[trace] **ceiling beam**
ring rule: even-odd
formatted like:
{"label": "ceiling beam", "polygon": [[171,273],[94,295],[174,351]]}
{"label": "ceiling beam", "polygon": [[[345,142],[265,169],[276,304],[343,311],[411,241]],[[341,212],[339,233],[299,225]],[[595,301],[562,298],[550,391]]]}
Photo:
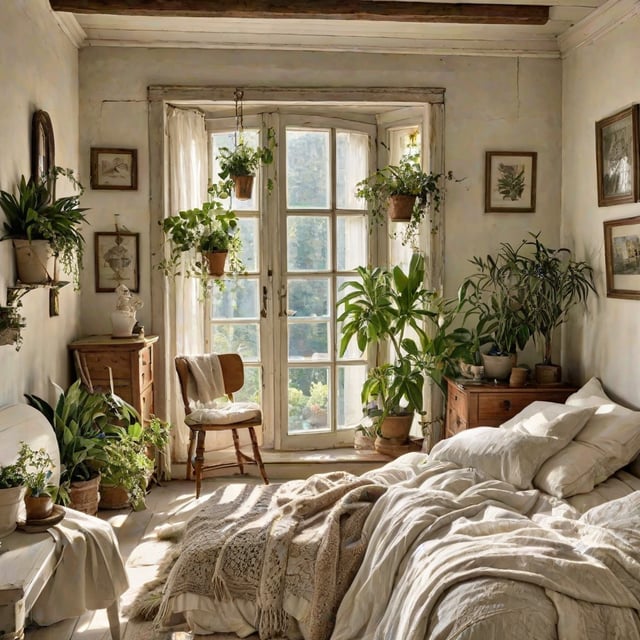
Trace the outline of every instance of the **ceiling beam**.
{"label": "ceiling beam", "polygon": [[380,0],[153,0],[49,0],[52,10],[76,13],[140,16],[180,17],[300,19],[326,19],[433,23],[536,25],[547,24],[550,7],[538,5],[488,4]]}

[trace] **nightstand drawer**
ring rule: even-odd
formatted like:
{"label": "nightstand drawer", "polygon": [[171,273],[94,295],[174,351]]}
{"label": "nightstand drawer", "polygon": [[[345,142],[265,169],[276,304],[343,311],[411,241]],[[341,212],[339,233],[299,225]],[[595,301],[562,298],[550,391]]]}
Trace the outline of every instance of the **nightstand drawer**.
{"label": "nightstand drawer", "polygon": [[497,426],[503,422],[511,418],[521,411],[535,399],[530,394],[498,393],[487,395],[482,395],[478,397],[478,423],[488,426]]}
{"label": "nightstand drawer", "polygon": [[449,408],[447,412],[446,427],[446,437],[449,437],[468,428],[467,422],[463,419],[460,416],[455,410]]}

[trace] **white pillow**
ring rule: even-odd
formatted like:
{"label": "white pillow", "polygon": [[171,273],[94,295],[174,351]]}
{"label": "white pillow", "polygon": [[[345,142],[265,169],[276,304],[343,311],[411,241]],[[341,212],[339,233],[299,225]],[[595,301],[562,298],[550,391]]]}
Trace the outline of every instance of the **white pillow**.
{"label": "white pillow", "polygon": [[534,476],[544,461],[565,446],[582,427],[593,412],[590,408],[572,408],[555,403],[535,402],[500,428],[478,427],[461,432],[452,437],[439,442],[429,455],[430,459],[449,461],[464,467],[473,467],[496,479],[505,481],[520,489],[530,488]]}
{"label": "white pillow", "polygon": [[614,402],[606,395],[597,379],[593,377],[579,390],[567,398],[566,405],[574,407],[595,407],[595,412],[585,426],[565,448],[546,461],[534,478],[534,486],[557,497],[566,497],[592,491],[594,486],[604,481],[636,457],[640,451],[640,412],[630,410]]}

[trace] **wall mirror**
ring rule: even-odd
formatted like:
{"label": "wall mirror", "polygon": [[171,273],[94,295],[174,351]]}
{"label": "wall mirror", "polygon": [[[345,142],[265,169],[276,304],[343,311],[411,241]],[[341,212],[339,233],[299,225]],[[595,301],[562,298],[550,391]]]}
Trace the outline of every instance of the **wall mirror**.
{"label": "wall mirror", "polygon": [[[55,147],[53,129],[50,117],[48,113],[42,110],[38,110],[33,113],[32,120],[31,174],[34,181],[40,181],[44,175],[48,175],[50,171],[55,165]],[[55,180],[51,175],[48,180],[48,186],[53,200],[55,197]]]}

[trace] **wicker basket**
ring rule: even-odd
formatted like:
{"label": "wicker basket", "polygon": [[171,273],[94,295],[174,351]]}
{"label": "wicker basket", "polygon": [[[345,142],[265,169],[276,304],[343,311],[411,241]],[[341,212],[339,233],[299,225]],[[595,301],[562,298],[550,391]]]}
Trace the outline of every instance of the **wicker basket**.
{"label": "wicker basket", "polygon": [[98,510],[98,506],[100,498],[99,488],[100,482],[100,475],[85,481],[80,481],[72,482],[70,486],[69,492],[71,500],[68,507],[94,516]]}

